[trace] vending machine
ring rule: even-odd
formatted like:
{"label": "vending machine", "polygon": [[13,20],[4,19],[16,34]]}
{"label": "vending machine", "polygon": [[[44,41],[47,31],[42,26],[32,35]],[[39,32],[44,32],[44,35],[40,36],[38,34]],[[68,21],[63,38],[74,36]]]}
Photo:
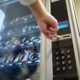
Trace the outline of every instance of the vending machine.
{"label": "vending machine", "polygon": [[[61,37],[54,39],[56,40],[50,41],[47,40],[46,42],[47,44],[47,52],[46,52],[47,54],[45,55],[48,55],[49,61],[46,57],[47,69],[47,80],[80,80],[80,67],[79,69],[80,65],[80,43],[79,45],[80,41],[80,30],[79,30],[80,28],[77,22],[75,8],[74,4],[74,0],[50,0],[47,2],[46,0],[46,7],[49,12],[56,18],[58,19],[58,26],[59,30],[57,34],[58,35]],[[50,50],[49,45],[51,42],[52,47]],[[48,64],[51,64],[52,61],[52,71],[51,69],[51,65]],[[51,52],[52,50],[52,54]],[[52,72],[52,76],[51,74]]]}
{"label": "vending machine", "polygon": [[61,37],[54,39],[56,40],[51,41],[46,38],[45,37],[40,31],[36,21],[30,10],[26,7],[20,4],[18,1],[14,0],[0,0],[0,80],[80,80],[80,38],[80,28],[77,22],[76,17],[75,11],[74,0],[43,0],[45,6],[48,11],[49,12],[56,18],[58,19],[59,25],[58,24],[59,30],[57,34]]}

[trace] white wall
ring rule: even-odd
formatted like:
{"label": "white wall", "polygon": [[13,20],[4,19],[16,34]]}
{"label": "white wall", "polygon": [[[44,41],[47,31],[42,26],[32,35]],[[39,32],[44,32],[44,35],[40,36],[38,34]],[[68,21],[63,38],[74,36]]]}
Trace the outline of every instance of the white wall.
{"label": "white wall", "polygon": [[78,19],[80,22],[80,0],[74,0],[75,2],[75,6],[77,14]]}
{"label": "white wall", "polygon": [[77,16],[77,18],[79,26],[79,32],[80,30],[80,0],[74,0],[75,7]]}

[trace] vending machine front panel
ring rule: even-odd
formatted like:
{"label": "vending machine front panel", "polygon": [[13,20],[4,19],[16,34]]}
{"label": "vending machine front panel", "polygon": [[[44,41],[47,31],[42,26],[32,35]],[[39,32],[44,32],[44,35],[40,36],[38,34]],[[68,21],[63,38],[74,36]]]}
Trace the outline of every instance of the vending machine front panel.
{"label": "vending machine front panel", "polygon": [[73,44],[71,30],[69,21],[67,9],[66,0],[59,0],[54,2],[54,0],[51,2],[51,14],[58,19],[59,24],[58,27],[59,28],[58,35],[61,37],[52,42],[52,55],[53,71],[53,80],[78,80],[78,75],[77,71],[76,62],[75,56],[74,53],[75,55]]}

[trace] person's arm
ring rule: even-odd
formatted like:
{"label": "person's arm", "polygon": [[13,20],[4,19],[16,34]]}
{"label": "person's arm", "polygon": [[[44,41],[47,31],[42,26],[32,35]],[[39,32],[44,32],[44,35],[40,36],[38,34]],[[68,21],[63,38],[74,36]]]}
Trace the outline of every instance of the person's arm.
{"label": "person's arm", "polygon": [[21,4],[26,5],[28,6],[32,4],[36,1],[38,0],[17,0],[20,1]]}
{"label": "person's arm", "polygon": [[[40,27],[40,29],[45,36],[49,39],[51,39],[55,37],[58,29],[58,23],[56,19],[51,15],[48,13],[41,0],[33,0],[34,2],[29,5],[27,4],[22,3],[26,6],[28,5],[29,7],[32,11],[35,16],[36,19]],[[24,0],[27,1],[29,0]]]}

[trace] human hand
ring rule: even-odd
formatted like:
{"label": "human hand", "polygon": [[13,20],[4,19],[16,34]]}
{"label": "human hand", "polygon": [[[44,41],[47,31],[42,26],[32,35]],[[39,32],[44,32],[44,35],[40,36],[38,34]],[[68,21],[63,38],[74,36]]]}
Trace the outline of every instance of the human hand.
{"label": "human hand", "polygon": [[36,2],[35,2],[31,5],[29,6],[33,13],[39,25],[39,27],[41,31],[47,38],[51,40],[54,39],[54,36],[55,38],[58,30],[58,23],[56,19],[48,13],[48,12],[43,4],[41,0],[36,0]]}
{"label": "human hand", "polygon": [[56,38],[57,34],[58,28],[58,23],[56,19],[48,13],[44,15],[44,16],[36,18],[39,25],[39,27],[41,31],[48,39],[53,40],[55,36]]}

